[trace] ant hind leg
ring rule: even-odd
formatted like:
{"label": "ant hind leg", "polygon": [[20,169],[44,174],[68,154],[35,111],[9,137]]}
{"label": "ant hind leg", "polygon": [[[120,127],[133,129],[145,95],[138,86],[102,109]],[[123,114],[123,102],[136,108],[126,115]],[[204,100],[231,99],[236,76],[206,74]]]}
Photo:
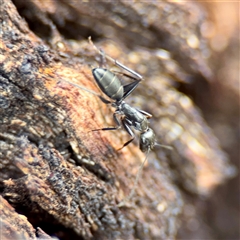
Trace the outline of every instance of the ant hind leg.
{"label": "ant hind leg", "polygon": [[112,62],[117,66],[120,68],[121,68],[130,73],[134,76],[135,76],[136,79],[140,81],[144,79],[143,78],[141,75],[129,68],[124,65],[116,60],[105,54],[104,53],[103,51],[97,48],[94,44],[91,39],[91,37],[90,35],[88,39],[89,41],[89,42],[97,52],[105,58]]}

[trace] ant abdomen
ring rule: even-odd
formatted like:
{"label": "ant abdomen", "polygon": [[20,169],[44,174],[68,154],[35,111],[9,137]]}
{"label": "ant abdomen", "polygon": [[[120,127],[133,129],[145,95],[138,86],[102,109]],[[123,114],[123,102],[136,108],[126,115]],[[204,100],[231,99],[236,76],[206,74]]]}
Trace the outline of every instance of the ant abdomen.
{"label": "ant abdomen", "polygon": [[92,71],[94,77],[96,82],[103,93],[113,100],[120,101],[123,97],[124,93],[124,89],[118,77],[112,72],[107,69],[101,68],[94,68]]}

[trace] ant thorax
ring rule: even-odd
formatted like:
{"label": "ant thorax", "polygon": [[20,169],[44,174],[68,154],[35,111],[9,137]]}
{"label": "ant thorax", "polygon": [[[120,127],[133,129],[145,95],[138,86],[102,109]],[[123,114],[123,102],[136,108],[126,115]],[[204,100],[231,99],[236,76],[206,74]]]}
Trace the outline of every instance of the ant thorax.
{"label": "ant thorax", "polygon": [[148,127],[148,121],[146,117],[137,109],[124,102],[122,102],[121,107],[121,112],[125,117],[126,121],[138,131],[143,132],[147,131]]}

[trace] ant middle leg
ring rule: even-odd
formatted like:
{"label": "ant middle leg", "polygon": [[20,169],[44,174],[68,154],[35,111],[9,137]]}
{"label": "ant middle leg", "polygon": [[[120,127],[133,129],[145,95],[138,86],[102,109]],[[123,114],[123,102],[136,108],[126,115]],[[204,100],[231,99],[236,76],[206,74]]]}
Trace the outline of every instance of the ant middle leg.
{"label": "ant middle leg", "polygon": [[122,149],[132,142],[135,138],[135,136],[133,132],[128,124],[124,118],[122,121],[122,123],[124,128],[127,132],[132,138],[128,141],[120,148],[119,147],[118,151]]}
{"label": "ant middle leg", "polygon": [[94,131],[102,131],[100,130],[104,131],[113,130],[117,130],[121,128],[121,124],[118,118],[117,117],[117,113],[114,113],[113,116],[114,120],[117,125],[116,127],[110,127],[98,129],[91,130]]}

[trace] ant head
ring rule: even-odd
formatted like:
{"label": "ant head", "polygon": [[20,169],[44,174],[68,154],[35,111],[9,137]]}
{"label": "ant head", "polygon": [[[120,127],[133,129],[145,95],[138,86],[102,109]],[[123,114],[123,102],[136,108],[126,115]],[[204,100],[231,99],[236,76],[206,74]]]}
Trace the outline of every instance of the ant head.
{"label": "ant head", "polygon": [[142,152],[146,152],[149,153],[155,146],[159,146],[165,148],[169,150],[173,150],[174,149],[170,146],[160,144],[155,141],[155,135],[152,129],[150,128],[148,128],[146,132],[141,133],[140,138],[139,148],[140,148]]}
{"label": "ant head", "polygon": [[148,128],[147,131],[144,132],[140,134],[140,138],[139,147],[140,148],[142,152],[147,152],[148,150],[148,152],[154,148],[155,144],[155,135],[152,129],[150,128]]}

